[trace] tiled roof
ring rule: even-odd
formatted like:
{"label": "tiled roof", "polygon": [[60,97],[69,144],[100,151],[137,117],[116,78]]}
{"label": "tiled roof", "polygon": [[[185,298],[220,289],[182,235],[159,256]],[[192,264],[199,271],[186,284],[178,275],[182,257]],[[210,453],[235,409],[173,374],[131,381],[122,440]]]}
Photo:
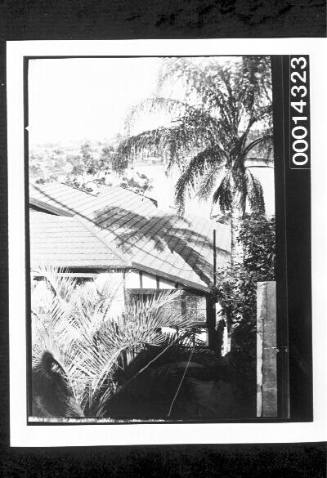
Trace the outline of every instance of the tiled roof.
{"label": "tiled roof", "polygon": [[[229,227],[196,217],[188,218],[182,218],[173,214],[167,214],[158,210],[151,201],[132,192],[118,187],[112,187],[107,192],[96,197],[92,196],[85,198],[70,208],[70,212],[76,214],[75,219],[95,237],[91,241],[99,241],[108,247],[117,262],[117,257],[123,258],[125,263],[140,269],[175,281],[196,288],[205,289],[212,280],[213,270],[213,254],[212,241],[213,229],[216,228],[217,246],[217,266],[222,267],[230,258],[230,236]],[[92,262],[97,251],[88,246],[83,261]],[[65,206],[65,199],[62,194],[60,198],[63,206]],[[62,232],[63,236],[67,237],[66,233]],[[54,201],[58,198],[54,195]]]}
{"label": "tiled roof", "polygon": [[77,189],[57,182],[49,183],[41,185],[34,185],[30,184],[29,188],[30,204],[57,214],[74,216],[73,215],[85,204],[96,197],[89,193],[84,192]]}
{"label": "tiled roof", "polygon": [[90,230],[77,216],[73,217],[68,217],[52,215],[39,212],[30,211],[30,233],[31,266],[35,267],[41,264],[50,264],[56,267],[71,268],[101,269],[116,268],[125,268],[128,264],[119,257]]}
{"label": "tiled roof", "polygon": [[128,207],[134,207],[134,204],[141,205],[146,205],[154,211],[156,208],[155,204],[150,199],[118,186],[108,187],[106,191],[97,195],[82,191],[76,188],[56,182],[39,185],[30,185],[30,189],[29,193],[30,199],[30,204],[37,207],[59,215],[68,215],[73,216],[77,214],[89,214],[96,210],[99,210],[105,206],[109,196],[111,204],[124,204]]}

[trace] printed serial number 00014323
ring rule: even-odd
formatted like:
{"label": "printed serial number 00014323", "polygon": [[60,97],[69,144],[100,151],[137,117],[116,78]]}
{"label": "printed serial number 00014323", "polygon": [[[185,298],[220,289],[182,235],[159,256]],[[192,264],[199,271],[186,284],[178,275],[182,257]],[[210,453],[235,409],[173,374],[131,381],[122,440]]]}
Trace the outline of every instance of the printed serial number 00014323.
{"label": "printed serial number 00014323", "polygon": [[291,117],[291,159],[293,167],[302,167],[308,164],[309,158],[308,151],[309,147],[308,126],[308,60],[303,56],[299,57],[291,57],[290,62],[290,95]]}

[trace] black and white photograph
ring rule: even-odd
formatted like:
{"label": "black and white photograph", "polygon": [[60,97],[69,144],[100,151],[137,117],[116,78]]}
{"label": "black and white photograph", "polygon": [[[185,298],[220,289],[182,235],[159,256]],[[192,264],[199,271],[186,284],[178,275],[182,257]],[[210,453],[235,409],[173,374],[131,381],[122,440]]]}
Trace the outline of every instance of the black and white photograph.
{"label": "black and white photograph", "polygon": [[266,347],[275,347],[276,333],[274,166],[271,61],[269,56],[94,58],[32,59],[28,62],[30,259],[31,279],[31,348],[32,362],[30,419],[38,421],[77,418],[108,420],[212,420],[277,416],[276,353],[262,353]]}
{"label": "black and white photograph", "polygon": [[255,477],[324,478],[326,471],[327,391],[326,252],[327,105],[326,4],[321,0],[263,0],[87,1],[4,1],[0,3],[0,218],[1,229],[0,254],[1,285],[0,382],[0,476],[119,477]]}
{"label": "black and white photograph", "polygon": [[[65,49],[51,45],[49,50],[27,45],[19,70],[9,66],[9,79],[19,71],[23,88],[10,91],[19,93],[8,114],[9,124],[20,125],[20,142],[16,144],[13,132],[9,134],[9,154],[24,157],[24,174],[11,167],[10,180],[21,193],[19,201],[8,198],[20,226],[11,237],[11,251],[26,247],[20,254],[11,254],[12,272],[25,264],[20,276],[11,274],[11,309],[22,318],[11,322],[11,351],[21,349],[23,354],[11,361],[11,408],[18,404],[16,420],[26,424],[15,429],[16,441],[23,443],[32,432],[37,442],[46,429],[51,443],[60,443],[58,434],[67,432],[70,443],[87,444],[87,436],[99,429],[96,445],[106,433],[114,443],[151,443],[151,430],[159,430],[154,442],[167,443],[160,434],[170,431],[168,444],[188,425],[192,442],[228,440],[230,430],[241,430],[241,442],[248,441],[245,427],[250,426],[253,441],[257,430],[294,422],[308,422],[302,430],[315,427],[313,397],[310,247],[310,198],[311,136],[316,134],[311,121],[312,58],[306,49],[287,54],[272,54],[272,48],[230,48],[208,43],[208,48],[129,46],[88,48],[88,44]],[[25,299],[17,302],[13,292],[16,286],[25,289]],[[25,378],[25,388],[16,377],[18,367]]]}

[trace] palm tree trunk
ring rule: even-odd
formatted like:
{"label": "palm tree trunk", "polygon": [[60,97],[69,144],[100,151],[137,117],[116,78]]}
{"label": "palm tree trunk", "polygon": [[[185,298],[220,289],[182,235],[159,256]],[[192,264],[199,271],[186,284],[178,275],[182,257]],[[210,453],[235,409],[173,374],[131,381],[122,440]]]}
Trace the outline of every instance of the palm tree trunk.
{"label": "palm tree trunk", "polygon": [[[231,212],[230,224],[231,232],[231,266],[232,268],[238,264],[242,264],[244,259],[244,252],[242,243],[238,239],[239,234],[242,220],[244,214],[242,210],[239,205],[237,192],[233,194],[234,198],[232,207]],[[230,311],[226,316],[227,336],[227,351],[230,352],[233,348],[233,318]]]}
{"label": "palm tree trunk", "polygon": [[231,266],[233,267],[234,265],[243,263],[244,257],[243,245],[238,239],[239,234],[242,221],[244,215],[239,205],[234,203],[231,210],[230,226],[231,232]]}

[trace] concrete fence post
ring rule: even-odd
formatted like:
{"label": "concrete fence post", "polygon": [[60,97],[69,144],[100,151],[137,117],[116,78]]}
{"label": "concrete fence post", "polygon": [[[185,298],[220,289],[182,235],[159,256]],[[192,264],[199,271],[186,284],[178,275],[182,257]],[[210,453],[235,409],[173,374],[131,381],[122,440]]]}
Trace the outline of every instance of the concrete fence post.
{"label": "concrete fence post", "polygon": [[276,342],[276,284],[273,280],[268,282],[258,282],[257,287],[257,417],[277,417],[277,353]]}

